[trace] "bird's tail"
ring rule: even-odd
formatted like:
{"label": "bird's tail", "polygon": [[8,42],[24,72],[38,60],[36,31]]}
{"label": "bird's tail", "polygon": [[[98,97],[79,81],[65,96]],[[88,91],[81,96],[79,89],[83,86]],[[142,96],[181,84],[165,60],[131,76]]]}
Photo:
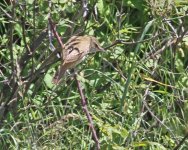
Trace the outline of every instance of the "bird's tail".
{"label": "bird's tail", "polygon": [[65,67],[60,66],[60,67],[56,72],[54,77],[53,78],[52,83],[56,84],[56,85],[60,83],[61,79],[65,73],[67,71],[63,68]]}

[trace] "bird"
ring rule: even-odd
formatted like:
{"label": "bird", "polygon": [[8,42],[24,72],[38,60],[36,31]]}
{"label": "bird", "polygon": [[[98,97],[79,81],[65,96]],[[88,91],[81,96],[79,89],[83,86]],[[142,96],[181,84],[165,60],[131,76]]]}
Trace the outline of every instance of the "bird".
{"label": "bird", "polygon": [[104,52],[105,51],[100,45],[100,44],[96,38],[92,36],[86,35],[84,36],[73,36],[65,43],[63,48],[61,52],[61,64],[59,68],[56,72],[54,77],[53,78],[52,83],[57,84],[59,84],[61,80],[61,79],[67,70],[73,68],[84,60],[87,54],[92,53],[96,53],[94,52],[100,51]]}

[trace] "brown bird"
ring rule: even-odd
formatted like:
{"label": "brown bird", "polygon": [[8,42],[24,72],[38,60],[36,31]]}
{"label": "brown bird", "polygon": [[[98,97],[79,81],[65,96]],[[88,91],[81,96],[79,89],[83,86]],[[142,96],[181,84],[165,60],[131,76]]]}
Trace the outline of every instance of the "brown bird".
{"label": "brown bird", "polygon": [[104,50],[100,45],[98,41],[95,37],[89,36],[72,36],[64,45],[64,49],[62,50],[61,59],[61,65],[57,72],[56,73],[54,77],[52,82],[55,84],[58,84],[63,76],[67,69],[73,68],[78,64],[84,60],[85,56],[89,53],[93,53],[99,51],[104,51]]}

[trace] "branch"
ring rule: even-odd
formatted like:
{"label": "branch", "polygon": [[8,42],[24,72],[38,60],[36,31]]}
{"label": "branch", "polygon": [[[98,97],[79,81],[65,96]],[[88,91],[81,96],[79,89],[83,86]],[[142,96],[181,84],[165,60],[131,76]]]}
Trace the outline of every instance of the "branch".
{"label": "branch", "polygon": [[165,32],[158,34],[150,38],[143,40],[137,41],[133,41],[129,42],[125,40],[120,39],[116,40],[110,45],[104,48],[105,50],[117,45],[118,44],[119,44],[134,45],[139,43],[143,43],[149,41],[155,40],[155,39],[160,36]]}
{"label": "branch", "polygon": [[18,64],[19,64],[20,70],[23,70],[28,63],[28,62],[32,56],[31,57],[30,53],[31,52],[32,55],[34,54],[36,50],[44,40],[48,34],[47,29],[44,29],[40,34],[36,40],[34,41],[33,42],[31,46],[30,45],[30,49],[31,51],[29,52],[30,51],[26,51],[21,58]]}
{"label": "branch", "polygon": [[[64,43],[63,45],[62,41],[55,28],[56,28],[56,27],[53,22],[51,18],[49,17],[48,19],[51,26],[51,28],[53,32],[53,33],[55,36],[62,50],[64,49]],[[61,55],[63,56],[63,51],[61,51]]]}
{"label": "branch", "polygon": [[78,88],[80,96],[81,96],[81,101],[83,110],[85,113],[89,122],[89,127],[91,128],[93,140],[94,140],[97,147],[97,150],[100,150],[100,145],[99,140],[97,136],[96,131],[94,127],[92,119],[87,107],[86,100],[85,95],[84,97],[83,91],[80,84],[79,80],[77,80],[77,76],[76,73],[74,77],[77,83]]}

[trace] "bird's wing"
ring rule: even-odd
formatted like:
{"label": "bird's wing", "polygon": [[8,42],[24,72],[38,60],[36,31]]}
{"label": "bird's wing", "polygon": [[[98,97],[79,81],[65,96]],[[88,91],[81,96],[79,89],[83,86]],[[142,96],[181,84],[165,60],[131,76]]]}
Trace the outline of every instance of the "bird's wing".
{"label": "bird's wing", "polygon": [[77,49],[73,48],[75,49],[71,51],[69,51],[69,55],[68,53],[64,59],[64,63],[68,63],[75,62],[82,59],[85,55],[83,51],[81,52]]}

